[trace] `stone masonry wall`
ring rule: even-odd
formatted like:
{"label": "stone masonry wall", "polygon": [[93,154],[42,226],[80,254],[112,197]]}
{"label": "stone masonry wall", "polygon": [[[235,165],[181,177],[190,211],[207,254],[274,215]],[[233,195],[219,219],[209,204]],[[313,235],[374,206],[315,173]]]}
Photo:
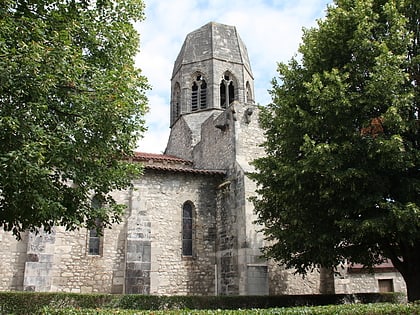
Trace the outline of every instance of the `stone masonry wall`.
{"label": "stone masonry wall", "polygon": [[0,262],[1,266],[0,279],[0,291],[23,290],[25,263],[27,259],[28,233],[22,233],[20,242],[19,240],[18,242],[11,232],[5,232],[1,229],[0,234]]}
{"label": "stone masonry wall", "polygon": [[125,237],[124,224],[114,225],[112,230],[106,229],[102,238],[102,254],[93,256],[88,254],[88,231],[84,229],[73,231],[66,231],[61,227],[56,227],[51,234],[41,232],[37,235],[33,233],[25,234],[21,241],[16,241],[12,236],[5,233],[0,233],[2,241],[0,256],[2,268],[7,271],[1,273],[0,290],[14,290],[88,293],[92,292],[115,293],[123,293],[123,287],[125,251]]}
{"label": "stone masonry wall", "polygon": [[208,110],[204,110],[191,115],[187,114],[179,118],[173,126],[171,127],[171,131],[165,153],[169,155],[173,155],[181,158],[189,160],[193,160],[193,148],[201,139],[200,127],[203,122],[210,117],[217,114],[221,111]]}
{"label": "stone masonry wall", "polygon": [[235,124],[235,167],[238,179],[237,195],[238,203],[237,211],[242,213],[240,240],[239,267],[242,271],[242,280],[240,283],[240,294],[265,295],[269,294],[270,278],[271,271],[268,267],[267,261],[261,257],[261,248],[263,245],[263,236],[259,231],[261,227],[255,224],[256,217],[253,205],[248,198],[255,195],[256,185],[247,177],[247,173],[253,170],[250,164],[252,160],[263,155],[263,151],[259,144],[264,140],[263,135],[258,122],[258,107],[250,103],[248,104],[235,104],[235,113],[236,117]]}
{"label": "stone masonry wall", "polygon": [[23,289],[26,291],[32,291],[47,292],[51,290],[55,246],[56,234],[56,230],[52,229],[51,233],[47,233],[41,230],[39,233],[29,233],[27,253],[27,260],[25,265]]}
{"label": "stone masonry wall", "polygon": [[[9,234],[0,232],[2,244],[0,255],[3,270],[0,280],[1,290],[9,290],[58,291],[84,293],[97,292],[112,293],[173,294],[194,294],[209,295],[215,292],[215,276],[214,272],[216,231],[215,220],[216,198],[216,188],[222,180],[219,176],[213,176],[191,173],[149,171],[133,184],[135,189],[113,193],[117,201],[127,205],[126,220],[104,231],[100,255],[88,255],[88,232],[85,228],[77,231],[66,231],[58,226],[53,234],[32,235],[29,241],[26,235],[19,243]],[[185,201],[191,201],[194,205],[194,240],[192,257],[183,257],[181,252],[182,244],[181,230],[182,206]]]}
{"label": "stone masonry wall", "polygon": [[316,270],[303,277],[300,275],[295,275],[293,269],[285,269],[285,267],[271,260],[269,262],[270,291],[270,295],[277,295],[300,294],[319,294],[321,286],[320,275],[319,271]]}
{"label": "stone masonry wall", "polygon": [[150,214],[146,209],[142,209],[141,202],[140,189],[134,188],[129,191],[130,197],[129,211],[127,221],[127,238],[125,276],[125,293],[144,294],[149,294],[150,292],[151,249],[151,233],[152,235]]}
{"label": "stone masonry wall", "polygon": [[235,187],[231,181],[227,181],[220,188],[218,195],[217,216],[217,252],[218,288],[218,294],[223,295],[239,295],[239,280],[238,257],[238,226],[237,224],[238,218],[235,207],[236,200],[234,190]]}
{"label": "stone masonry wall", "polygon": [[338,273],[335,274],[335,287],[336,293],[373,292],[379,292],[379,280],[387,280],[392,281],[393,291],[398,292],[402,292],[406,294],[406,285],[404,280],[400,273],[395,271],[384,272],[376,271],[374,274],[366,272],[349,272],[346,266],[338,268]]}
{"label": "stone masonry wall", "polygon": [[[55,246],[54,267],[54,271],[52,291],[58,291],[82,293],[100,292],[103,293],[123,293],[124,287],[125,254],[126,240],[126,224],[123,220],[122,224],[113,224],[112,229],[104,229],[103,235],[100,239],[101,244],[99,255],[90,255],[88,251],[89,240],[88,239],[89,231],[82,229],[75,231],[66,231],[62,228],[57,228]],[[127,205],[129,204],[129,196],[126,190],[119,192],[114,192],[113,195],[117,202]]]}
{"label": "stone masonry wall", "polygon": [[168,143],[165,152],[165,154],[177,156],[177,157],[189,160],[192,160],[192,132],[185,120],[184,117],[180,117],[172,127],[170,133]]}
{"label": "stone masonry wall", "polygon": [[201,133],[201,141],[195,147],[193,152],[194,160],[194,164],[197,168],[210,169],[227,169],[231,168],[235,157],[234,138],[234,120],[235,118],[232,112],[232,107],[229,107],[226,111],[217,113],[219,115],[210,117],[202,124]]}
{"label": "stone masonry wall", "polygon": [[124,269],[125,253],[124,255],[125,239],[124,223],[120,225],[114,225],[112,229],[108,229],[104,230],[104,234],[101,238],[102,246],[102,253],[99,255],[89,255],[88,250],[88,232],[85,228],[78,231],[62,231],[57,235],[56,246],[56,251],[54,263],[54,270],[53,285],[51,291],[56,292],[97,293],[123,293]]}
{"label": "stone masonry wall", "polygon": [[[133,199],[133,206],[131,219],[138,223],[146,217],[150,220],[151,227],[150,240],[151,249],[150,256],[150,294],[171,295],[183,295],[187,294],[208,295],[214,294],[215,278],[214,270],[215,258],[215,231],[216,187],[220,184],[221,178],[191,173],[176,173],[147,170],[146,174],[139,180],[134,182]],[[187,200],[194,204],[193,227],[194,233],[193,240],[193,257],[182,257],[182,206]]]}
{"label": "stone masonry wall", "polygon": [[236,160],[239,165],[244,171],[245,173],[254,171],[254,167],[250,163],[255,159],[264,156],[264,149],[260,146],[265,139],[264,133],[259,124],[259,113],[260,111],[257,105],[251,104],[239,104],[235,106],[236,120],[235,126],[236,152]]}

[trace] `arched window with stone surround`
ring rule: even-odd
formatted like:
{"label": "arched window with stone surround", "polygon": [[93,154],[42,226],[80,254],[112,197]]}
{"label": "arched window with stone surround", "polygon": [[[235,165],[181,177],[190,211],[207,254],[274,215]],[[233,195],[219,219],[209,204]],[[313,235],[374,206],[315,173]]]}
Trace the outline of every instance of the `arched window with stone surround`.
{"label": "arched window with stone surround", "polygon": [[[88,255],[99,256],[97,255],[102,255],[103,246],[102,242],[103,226],[102,222],[98,217],[94,222],[95,227],[89,229],[88,234]],[[97,209],[101,208],[103,206],[103,202],[102,198],[97,195],[95,195],[92,199],[91,203],[92,207],[92,208]]]}
{"label": "arched window with stone surround", "polygon": [[225,72],[223,76],[220,85],[220,107],[225,109],[226,108],[235,100],[235,91],[234,80],[233,75],[228,72]]}
{"label": "arched window with stone surround", "polygon": [[182,255],[185,256],[192,256],[193,254],[193,204],[189,201],[188,201],[183,204],[182,211]]}
{"label": "arched window with stone surround", "polygon": [[180,85],[177,81],[174,86],[173,95],[173,114],[175,119],[179,117],[181,114],[181,107],[180,100],[181,92]]}
{"label": "arched window with stone surround", "polygon": [[246,103],[252,103],[253,101],[252,93],[251,88],[249,81],[247,81],[246,84]]}
{"label": "arched window with stone surround", "polygon": [[207,86],[206,82],[201,74],[197,74],[194,78],[191,89],[191,111],[193,112],[198,110],[207,108]]}

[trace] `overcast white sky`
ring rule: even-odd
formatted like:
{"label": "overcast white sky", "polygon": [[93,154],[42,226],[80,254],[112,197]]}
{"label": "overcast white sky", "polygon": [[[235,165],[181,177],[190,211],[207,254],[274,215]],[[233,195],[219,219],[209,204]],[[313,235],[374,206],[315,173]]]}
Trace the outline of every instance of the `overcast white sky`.
{"label": "overcast white sky", "polygon": [[267,90],[271,89],[270,80],[276,76],[277,62],[287,62],[297,52],[298,46],[301,42],[302,28],[316,26],[316,20],[325,16],[327,5],[333,0],[154,0],[145,0],[146,8],[146,20],[136,25],[141,36],[140,51],[136,59],[136,64],[147,78],[153,89],[147,93],[149,101],[150,112],[146,116],[146,123],[148,130],[139,144],[137,151],[153,153],[161,153],[165,150],[169,132],[170,79],[174,62],[180,50],[186,35],[211,21],[236,26],[238,32],[247,47],[255,82],[255,101],[262,105],[268,104],[271,100]]}

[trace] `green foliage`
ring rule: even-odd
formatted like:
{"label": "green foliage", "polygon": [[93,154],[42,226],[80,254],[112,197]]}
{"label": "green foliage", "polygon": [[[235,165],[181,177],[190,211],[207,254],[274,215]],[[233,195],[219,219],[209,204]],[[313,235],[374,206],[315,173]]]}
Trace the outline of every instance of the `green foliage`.
{"label": "green foliage", "polygon": [[43,293],[21,292],[0,292],[0,314],[33,314],[38,311],[47,306],[53,309],[60,309],[73,307],[82,308],[104,307],[113,306],[115,302],[115,296],[104,294],[83,294],[61,293]]}
{"label": "green foliage", "polygon": [[[5,230],[12,231],[18,238],[22,230],[38,230],[41,226],[48,231],[55,225],[63,225],[70,230],[83,225],[93,228],[95,219],[99,217],[105,226],[119,220],[123,209],[108,195],[110,191],[127,187],[132,177],[139,174],[141,169],[127,161],[144,129],[143,116],[148,107],[144,91],[149,88],[146,80],[134,66],[134,57],[138,51],[139,37],[132,23],[143,18],[143,2],[139,0],[103,1],[50,0],[44,1],[4,0],[0,5],[0,174],[0,223]],[[104,207],[92,208],[90,200],[93,194],[102,197]]]}
{"label": "green foliage", "polygon": [[398,303],[403,300],[400,294],[357,294],[347,295],[343,294],[337,295],[295,295],[273,296],[169,296],[133,295],[87,294],[60,293],[17,292],[0,292],[0,314],[34,314],[48,310],[52,314],[64,314],[68,310],[71,314],[79,309],[85,310],[90,309],[109,309],[113,311],[117,309],[128,309],[140,311],[144,310],[167,310],[200,309],[210,310],[259,309],[300,306],[351,303]]}
{"label": "green foliage", "polygon": [[279,80],[274,79],[272,93],[273,103],[262,109],[260,120],[266,135],[264,146],[267,156],[254,161],[257,171],[252,177],[257,181],[259,197],[253,199],[259,223],[263,224],[268,243],[265,254],[302,274],[320,266],[333,268],[346,260],[371,266],[389,258],[403,275],[407,283],[409,299],[420,299],[420,163],[420,104],[419,81],[420,2],[416,0],[338,0],[328,9],[326,18],[318,22],[318,27],[305,30],[300,51],[302,57],[278,66]]}
{"label": "green foliage", "polygon": [[[367,305],[357,304],[347,304],[349,305],[329,306],[307,307],[283,308],[263,309],[229,310],[168,310],[154,311],[153,315],[165,314],[182,315],[180,314],[190,315],[194,314],[201,315],[210,315],[221,314],[240,315],[244,314],[257,315],[267,315],[271,314],[282,315],[334,315],[338,314],[343,315],[411,315],[418,314],[420,307],[415,305],[378,304],[371,304]],[[45,308],[39,315],[95,315],[99,314],[108,315],[114,314],[129,315],[151,314],[150,311],[119,310],[115,309],[111,310],[99,309],[59,309]]]}

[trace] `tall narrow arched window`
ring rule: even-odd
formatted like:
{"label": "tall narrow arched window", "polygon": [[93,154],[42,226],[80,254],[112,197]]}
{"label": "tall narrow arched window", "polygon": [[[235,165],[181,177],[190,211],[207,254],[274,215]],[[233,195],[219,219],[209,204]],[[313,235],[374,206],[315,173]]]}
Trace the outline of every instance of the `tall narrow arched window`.
{"label": "tall narrow arched window", "polygon": [[193,207],[191,203],[186,201],[183,205],[182,212],[182,255],[185,256],[192,256],[193,250],[193,245],[192,247],[193,239]]}
{"label": "tall narrow arched window", "polygon": [[[102,222],[101,220],[97,218],[94,222],[95,226],[88,231],[88,254],[91,255],[101,255],[102,253],[102,242],[101,235],[103,232]],[[101,208],[103,205],[102,199],[98,196],[94,196],[91,203],[92,207],[92,208],[97,209]]]}
{"label": "tall narrow arched window", "polygon": [[200,109],[205,109],[207,106],[207,85],[205,81],[203,79],[202,81],[200,91]]}
{"label": "tall narrow arched window", "polygon": [[250,82],[246,82],[246,102],[248,103],[252,103],[253,101],[252,93],[250,84],[248,83]]}
{"label": "tall narrow arched window", "polygon": [[227,104],[231,104],[234,100],[234,88],[233,81],[230,81],[228,88],[228,97],[229,103]]}
{"label": "tall narrow arched window", "polygon": [[220,107],[225,109],[226,108],[234,101],[235,97],[235,88],[232,76],[228,73],[225,73],[221,81],[220,86]]}
{"label": "tall narrow arched window", "polygon": [[192,85],[191,104],[191,111],[196,111],[199,109],[203,109],[207,108],[207,85],[202,75],[197,75],[194,80]]}
{"label": "tall narrow arched window", "polygon": [[193,82],[192,89],[192,100],[191,111],[197,111],[198,109],[198,86],[196,82]]}

